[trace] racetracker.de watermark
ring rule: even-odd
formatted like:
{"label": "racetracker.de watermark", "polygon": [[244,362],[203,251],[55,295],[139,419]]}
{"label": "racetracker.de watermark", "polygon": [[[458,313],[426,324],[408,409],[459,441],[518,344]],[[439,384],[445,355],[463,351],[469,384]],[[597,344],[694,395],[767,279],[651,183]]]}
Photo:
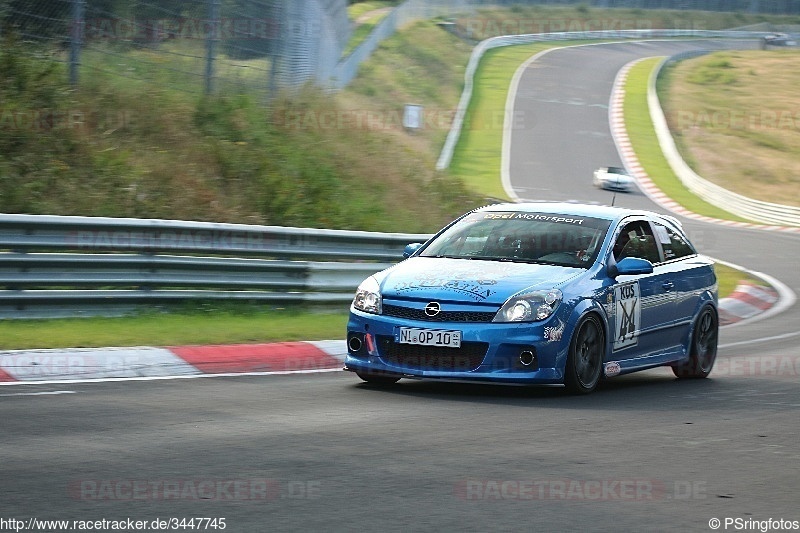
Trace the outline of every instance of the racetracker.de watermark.
{"label": "racetracker.de watermark", "polygon": [[669,116],[671,127],[680,130],[688,130],[696,128],[723,130],[727,129],[734,130],[759,131],[765,132],[772,131],[785,131],[800,132],[800,109],[793,109],[772,110],[756,109],[735,109],[720,111],[701,111],[697,112],[684,110],[670,111]]}
{"label": "racetracker.de watermark", "polygon": [[262,231],[243,231],[220,229],[210,229],[140,230],[110,229],[112,230],[81,230],[68,233],[64,236],[64,244],[68,247],[83,250],[183,250],[187,249],[204,250],[239,250],[269,252],[283,252],[297,247],[317,245],[319,240],[309,235],[269,235]]}
{"label": "racetracker.de watermark", "polygon": [[796,380],[800,379],[800,355],[795,356],[779,355],[772,356],[768,355],[747,355],[745,356],[733,356],[722,358],[717,358],[713,370],[712,376],[717,377],[725,376],[738,377],[775,377]]}
{"label": "racetracker.de watermark", "polygon": [[21,131],[42,132],[64,130],[93,131],[108,131],[134,126],[136,114],[129,110],[120,110],[100,113],[79,109],[39,109],[25,110],[0,108],[0,131]]}
{"label": "racetracker.de watermark", "polygon": [[[303,130],[359,130],[382,131],[399,131],[404,129],[441,130],[449,130],[456,116],[456,110],[424,109],[410,121],[403,109],[393,110],[341,109],[319,110],[309,109],[300,111],[282,111],[275,119],[278,125],[288,129]],[[473,130],[488,130],[501,131],[505,128],[517,130],[529,129],[533,124],[530,116],[520,111],[494,111],[472,113],[464,118],[463,128]]]}
{"label": "racetracker.de watermark", "polygon": [[[617,32],[635,30],[651,30],[664,26],[659,20],[643,18],[600,17],[596,18],[497,18],[472,17],[459,19],[456,24],[470,35],[477,36],[522,35],[548,33],[577,32]],[[680,29],[703,30],[708,28],[703,20],[671,23],[671,29]]]}
{"label": "racetracker.de watermark", "polygon": [[235,502],[260,502],[284,499],[318,499],[321,495],[322,482],[317,480],[280,480],[264,478],[233,478],[227,479],[209,478],[207,479],[89,479],[72,481],[68,486],[69,496],[74,500],[90,502],[176,501]]}
{"label": "racetracker.de watermark", "polygon": [[[223,41],[237,39],[269,40],[278,38],[282,31],[278,20],[269,18],[221,18],[216,20],[200,18],[163,18],[141,19],[103,18],[89,18],[74,23],[72,29],[72,37],[78,36],[85,40],[145,41],[175,39],[200,40],[211,39]],[[306,33],[308,29],[301,32]]]}
{"label": "racetracker.de watermark", "polygon": [[2,354],[2,368],[19,380],[32,380],[54,378],[60,378],[66,376],[74,377],[123,374],[133,369],[139,369],[153,364],[153,360],[142,354],[136,354],[135,350],[127,351],[112,351],[108,353],[76,352],[43,351],[29,353],[23,352],[19,353],[7,352]]}
{"label": "racetracker.de watermark", "polygon": [[464,480],[456,482],[454,486],[454,494],[457,498],[467,501],[578,501],[601,502],[630,502],[676,500],[706,499],[706,481],[693,480],[679,481],[669,481],[655,479],[621,478],[617,479],[587,480],[563,479],[493,480]]}

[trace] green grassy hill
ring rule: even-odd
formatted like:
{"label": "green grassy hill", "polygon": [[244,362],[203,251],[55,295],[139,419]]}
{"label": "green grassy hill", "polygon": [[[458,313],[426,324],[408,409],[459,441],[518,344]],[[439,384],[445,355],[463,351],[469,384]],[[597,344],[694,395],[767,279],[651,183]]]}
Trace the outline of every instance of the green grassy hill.
{"label": "green grassy hill", "polygon": [[[487,201],[476,190],[467,164],[443,174],[433,170],[461,92],[464,70],[472,45],[439,28],[433,20],[413,24],[382,44],[348,89],[332,96],[310,87],[266,103],[262,91],[232,88],[236,83],[221,84],[217,95],[205,98],[183,89],[197,82],[170,70],[151,67],[164,59],[145,48],[121,48],[112,54],[85,53],[79,87],[69,87],[63,62],[55,61],[63,51],[36,49],[34,44],[15,41],[11,32],[5,32],[0,54],[0,212],[178,219],[385,231],[431,232],[464,211]],[[638,21],[713,29],[721,25],[742,25],[768,19],[737,14],[721,16],[690,12],[653,12],[642,10],[598,10],[585,7],[542,7],[479,11],[458,23],[492,30],[498,20],[569,20],[585,25],[600,21]],[[400,125],[405,103],[424,105],[427,115],[424,130],[410,135]],[[148,83],[120,75],[119,64],[139,70]],[[172,42],[162,46],[202,46],[202,43]],[[184,57],[176,47],[175,62]]]}
{"label": "green grassy hill", "polygon": [[[311,87],[265,104],[263,93],[221,94],[206,98],[184,91],[174,80],[146,83],[117,76],[102,63],[114,59],[86,54],[87,67],[77,90],[69,87],[63,65],[42,52],[32,58],[30,43],[18,43],[7,35],[0,52],[0,212],[178,219],[385,231],[431,231],[483,200],[467,190],[458,179],[433,173],[435,154],[427,148],[427,133],[414,137],[401,130],[402,98],[390,109],[371,104],[354,92],[333,97]],[[453,64],[464,64],[470,48],[429,24],[425,30],[445,41],[444,46],[460,50]],[[432,56],[421,43],[404,51],[411,54],[410,65]],[[456,101],[460,82],[452,78],[447,94]],[[150,53],[146,50],[130,50],[131,57]],[[360,81],[361,90],[369,91],[368,82]],[[455,108],[454,102],[445,101],[442,107]]]}

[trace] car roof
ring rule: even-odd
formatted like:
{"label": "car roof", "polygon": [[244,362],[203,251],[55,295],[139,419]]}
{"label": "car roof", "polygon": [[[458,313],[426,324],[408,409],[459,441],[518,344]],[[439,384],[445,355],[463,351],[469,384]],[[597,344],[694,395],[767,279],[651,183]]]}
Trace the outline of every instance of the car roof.
{"label": "car roof", "polygon": [[608,173],[613,173],[627,175],[627,171],[624,168],[616,166],[608,166],[610,167],[605,167]]}
{"label": "car roof", "polygon": [[502,203],[490,205],[480,208],[476,211],[488,212],[497,211],[514,211],[569,215],[589,217],[614,221],[630,216],[645,216],[669,221],[676,225],[676,220],[672,217],[645,210],[638,210],[595,204],[590,204],[567,202],[523,202],[519,203]]}

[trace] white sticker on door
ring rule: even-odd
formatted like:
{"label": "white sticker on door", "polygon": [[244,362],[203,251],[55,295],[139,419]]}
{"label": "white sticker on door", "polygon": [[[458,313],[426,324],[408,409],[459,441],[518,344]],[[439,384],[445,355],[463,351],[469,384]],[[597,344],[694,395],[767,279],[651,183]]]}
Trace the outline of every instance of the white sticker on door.
{"label": "white sticker on door", "polygon": [[626,348],[637,344],[640,332],[641,310],[640,288],[638,282],[632,282],[621,284],[614,287],[615,317],[615,325],[613,349],[614,351]]}

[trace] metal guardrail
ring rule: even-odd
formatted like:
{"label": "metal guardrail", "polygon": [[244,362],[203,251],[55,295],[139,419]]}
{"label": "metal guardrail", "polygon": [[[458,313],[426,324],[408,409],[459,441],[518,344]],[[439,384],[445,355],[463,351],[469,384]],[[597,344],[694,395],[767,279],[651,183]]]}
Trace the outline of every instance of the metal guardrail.
{"label": "metal guardrail", "polygon": [[694,51],[674,55],[661,61],[650,77],[648,87],[648,103],[650,114],[659,143],[670,166],[683,184],[688,190],[705,201],[722,209],[746,219],[767,224],[782,226],[800,226],[800,207],[784,205],[753,199],[726,189],[707,180],[696,173],[685,161],[681,155],[671,134],[665,114],[659,100],[656,86],[658,78],[667,64],[707,53],[706,51]]}
{"label": "metal guardrail", "polygon": [[578,32],[567,32],[500,36],[487,39],[479,43],[473,50],[465,72],[465,83],[452,125],[436,165],[436,170],[443,170],[449,167],[462,130],[465,118],[472,96],[475,74],[482,58],[487,51],[495,48],[548,41],[591,40],[611,40],[615,39],[636,40],[675,38],[704,38],[753,39],[759,39],[768,33],[762,32],[652,29],[654,30],[617,30]]}
{"label": "metal guardrail", "polygon": [[431,235],[390,233],[144,219],[0,214],[0,318],[19,318],[111,314],[130,311],[144,304],[212,300],[238,300],[280,305],[306,303],[347,304],[357,286],[367,276],[400,260],[406,243],[424,241]]}

